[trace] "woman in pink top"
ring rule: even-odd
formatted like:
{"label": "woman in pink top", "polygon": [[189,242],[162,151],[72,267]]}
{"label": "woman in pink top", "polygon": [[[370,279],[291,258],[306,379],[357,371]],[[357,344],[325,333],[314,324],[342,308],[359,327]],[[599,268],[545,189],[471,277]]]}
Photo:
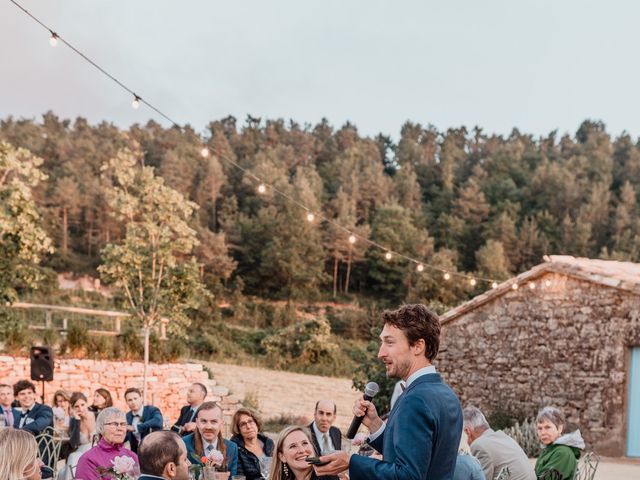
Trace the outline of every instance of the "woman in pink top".
{"label": "woman in pink top", "polygon": [[137,455],[123,446],[127,430],[126,414],[116,407],[109,407],[101,411],[96,420],[96,430],[100,437],[99,443],[80,457],[75,475],[76,480],[99,480],[102,476],[98,469],[100,467],[107,469],[117,466],[121,470],[123,465],[132,467],[130,471],[121,473],[128,473],[130,477],[135,478],[139,475],[139,467]]}

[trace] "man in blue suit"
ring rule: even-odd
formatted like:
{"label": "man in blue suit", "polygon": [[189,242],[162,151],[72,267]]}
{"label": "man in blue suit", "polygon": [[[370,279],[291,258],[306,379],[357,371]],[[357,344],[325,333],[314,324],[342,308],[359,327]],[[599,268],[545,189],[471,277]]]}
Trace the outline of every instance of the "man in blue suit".
{"label": "man in blue suit", "polygon": [[222,467],[224,467],[230,472],[231,476],[237,475],[238,467],[238,446],[233,442],[223,438],[222,434],[222,430],[224,426],[223,413],[221,407],[215,402],[205,402],[198,408],[195,419],[196,425],[196,431],[182,438],[187,448],[189,462],[193,464],[202,465],[202,458],[205,457],[211,458],[215,452],[219,452],[222,456]]}
{"label": "man in blue suit", "polygon": [[187,451],[184,443],[177,433],[170,431],[159,431],[147,435],[139,447],[138,456],[141,474],[137,480],[189,480],[189,462],[187,458]]}
{"label": "man in blue suit", "polygon": [[14,410],[12,406],[12,403],[14,399],[13,390],[13,386],[6,384],[0,384],[0,424],[7,427],[13,427],[14,423]]}
{"label": "man in blue suit", "polygon": [[458,398],[444,382],[432,364],[439,350],[440,336],[440,324],[437,316],[422,305],[405,305],[397,310],[383,312],[384,327],[380,335],[381,343],[378,356],[385,364],[387,377],[402,379],[406,387],[391,411],[386,425],[379,417],[373,404],[360,397],[354,406],[354,415],[364,416],[363,423],[370,431],[369,443],[384,456],[382,460],[340,452],[320,457],[329,462],[326,466],[315,467],[318,475],[335,475],[348,469],[350,480],[388,479],[417,480],[451,480],[453,476],[462,428],[462,412]]}
{"label": "man in blue suit", "polygon": [[144,437],[153,431],[162,430],[163,426],[163,418],[160,410],[154,406],[143,406],[142,394],[138,388],[128,388],[125,392],[125,400],[130,410],[126,415],[127,424],[128,422],[126,441],[129,441],[130,447],[133,452],[137,452],[138,446]]}
{"label": "man in blue suit", "polygon": [[14,386],[14,395],[20,407],[13,410],[14,423],[12,427],[28,431],[36,436],[49,427],[53,427],[53,413],[51,407],[43,404],[36,403],[36,396],[34,384],[27,380],[19,380]]}

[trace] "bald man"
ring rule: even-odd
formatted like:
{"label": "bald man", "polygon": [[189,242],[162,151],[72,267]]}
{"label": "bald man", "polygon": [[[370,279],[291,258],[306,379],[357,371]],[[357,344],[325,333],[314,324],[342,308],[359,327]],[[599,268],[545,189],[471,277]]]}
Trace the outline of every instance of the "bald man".
{"label": "bald man", "polygon": [[324,398],[316,403],[314,415],[314,421],[309,425],[315,450],[317,455],[325,455],[333,451],[341,450],[341,433],[339,429],[332,426],[336,419],[337,408],[334,402]]}
{"label": "bald man", "polygon": [[153,432],[146,436],[139,447],[138,456],[141,474],[138,480],[189,480],[189,475],[188,469],[190,464],[187,458],[187,450],[183,441],[177,433],[168,430]]}

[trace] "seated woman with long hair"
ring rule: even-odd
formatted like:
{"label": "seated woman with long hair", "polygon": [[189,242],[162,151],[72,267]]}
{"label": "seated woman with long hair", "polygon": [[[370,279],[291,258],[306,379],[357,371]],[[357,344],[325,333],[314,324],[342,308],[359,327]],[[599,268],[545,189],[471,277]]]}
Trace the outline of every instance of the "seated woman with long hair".
{"label": "seated woman with long hair", "polygon": [[52,408],[54,419],[54,428],[60,431],[67,432],[69,427],[70,419],[70,397],[68,392],[64,390],[57,390],[53,396]]}
{"label": "seated woman with long hair", "polygon": [[77,464],[81,456],[92,447],[93,438],[96,432],[96,422],[95,415],[89,409],[88,401],[85,395],[80,392],[74,392],[70,400],[72,415],[69,428],[69,445],[72,450],[67,459],[65,467],[61,472],[59,478],[69,480],[75,477],[75,472]]}
{"label": "seated woman with long hair", "polygon": [[289,426],[282,430],[279,434],[276,441],[276,449],[273,460],[271,471],[269,476],[269,480],[299,480],[336,479],[339,477],[331,476],[318,477],[315,472],[312,465],[307,462],[305,458],[315,456],[314,449],[310,434],[307,428],[298,426]]}
{"label": "seated woman with long hair", "polygon": [[113,406],[113,402],[112,397],[110,393],[107,389],[103,388],[99,388],[95,390],[93,398],[93,402],[89,409],[91,411],[97,416],[101,411],[105,409]]}
{"label": "seated woman with long hair", "polygon": [[41,468],[43,464],[38,457],[38,447],[34,436],[27,431],[10,428],[5,428],[0,431],[0,480],[41,480]]}
{"label": "seated woman with long hair", "polygon": [[247,480],[258,480],[263,478],[263,473],[261,466],[271,463],[271,457],[273,456],[274,444],[272,440],[262,433],[262,422],[257,413],[253,409],[242,407],[237,410],[234,415],[232,421],[232,431],[234,435],[231,439],[238,447],[238,475],[244,475]]}

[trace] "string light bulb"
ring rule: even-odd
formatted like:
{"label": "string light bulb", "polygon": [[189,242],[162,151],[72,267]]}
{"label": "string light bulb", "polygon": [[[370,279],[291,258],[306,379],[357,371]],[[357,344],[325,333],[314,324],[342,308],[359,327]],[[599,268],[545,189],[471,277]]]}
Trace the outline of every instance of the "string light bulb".
{"label": "string light bulb", "polygon": [[418,272],[422,272],[424,270],[424,266],[420,263],[419,263],[416,268],[416,269]]}
{"label": "string light bulb", "polygon": [[546,287],[550,287],[551,285],[551,280],[547,280],[549,279],[545,280],[545,285]]}
{"label": "string light bulb", "polygon": [[469,283],[470,283],[471,286],[476,286],[477,282],[475,278],[471,278]]}
{"label": "string light bulb", "polygon": [[351,234],[348,238],[349,243],[354,244],[356,242],[356,238],[355,235]]}
{"label": "string light bulb", "polygon": [[258,193],[263,194],[266,192],[266,187],[262,182],[260,185],[259,183],[258,189],[257,187]]}
{"label": "string light bulb", "polygon": [[443,276],[444,280],[450,280],[451,276],[449,272],[445,272]]}
{"label": "string light bulb", "polygon": [[202,157],[205,158],[207,158],[209,155],[209,150],[207,146],[204,146],[201,150],[200,152]]}
{"label": "string light bulb", "polygon": [[492,282],[492,285],[491,285],[493,289],[496,289],[498,287],[498,283],[496,282]]}
{"label": "string light bulb", "polygon": [[384,256],[387,261],[388,259],[388,261],[392,259],[392,255],[391,252],[387,251]]}
{"label": "string light bulb", "polygon": [[59,38],[58,34],[52,31],[51,34],[49,41],[49,42],[52,47],[56,47],[58,43],[58,38]]}
{"label": "string light bulb", "polygon": [[308,212],[306,217],[308,222],[313,222],[315,220],[315,216],[312,212]]}
{"label": "string light bulb", "polygon": [[536,284],[533,282],[529,282],[528,285],[529,289],[533,290],[534,289],[536,288]]}
{"label": "string light bulb", "polygon": [[517,283],[513,283],[511,287],[514,291],[518,289],[518,285]]}
{"label": "string light bulb", "polygon": [[138,109],[140,105],[140,101],[141,99],[139,96],[135,95],[134,94],[134,98],[132,102],[132,108],[134,109]]}

